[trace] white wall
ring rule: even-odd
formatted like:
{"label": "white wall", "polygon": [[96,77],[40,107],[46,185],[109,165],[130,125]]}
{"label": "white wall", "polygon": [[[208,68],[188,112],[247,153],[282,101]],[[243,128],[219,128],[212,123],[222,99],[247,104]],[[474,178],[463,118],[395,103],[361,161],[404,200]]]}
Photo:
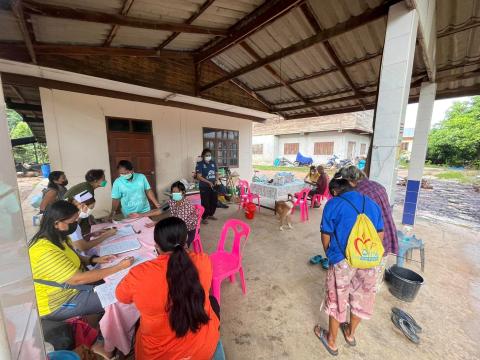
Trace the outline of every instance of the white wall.
{"label": "white wall", "polygon": [[[284,144],[289,143],[299,143],[299,150],[302,155],[312,157],[315,164],[322,164],[327,162],[331,155],[314,155],[314,144],[317,142],[334,142],[334,148],[333,152],[342,158],[346,158],[347,154],[348,142],[352,141],[356,143],[355,150],[355,156],[363,155],[360,152],[361,148],[361,144],[366,144],[367,152],[370,141],[370,135],[363,135],[347,132],[318,132],[301,135],[299,134],[292,134],[275,136],[271,135],[261,136],[253,136],[253,144],[263,144],[264,155],[253,155],[253,162],[256,164],[271,164],[275,158],[284,157],[291,161],[295,161],[296,155],[286,155],[283,153],[284,149]],[[272,157],[271,151],[276,148]]]}
{"label": "white wall", "polygon": [[[161,194],[174,181],[184,177],[190,181],[195,162],[203,147],[202,127],[209,127],[239,131],[239,168],[235,169],[242,177],[251,178],[252,172],[251,146],[252,142],[252,123],[248,120],[208,113],[116,99],[64,91],[41,88],[40,93],[49,153],[53,171],[59,169],[65,171],[71,185],[83,181],[85,172],[92,168],[101,168],[106,171],[107,179],[110,179],[110,169],[105,116],[152,120],[155,155],[155,166],[157,185],[157,193]],[[111,186],[110,181],[106,189],[97,189],[96,193],[97,203],[95,216],[102,216],[109,213]]]}

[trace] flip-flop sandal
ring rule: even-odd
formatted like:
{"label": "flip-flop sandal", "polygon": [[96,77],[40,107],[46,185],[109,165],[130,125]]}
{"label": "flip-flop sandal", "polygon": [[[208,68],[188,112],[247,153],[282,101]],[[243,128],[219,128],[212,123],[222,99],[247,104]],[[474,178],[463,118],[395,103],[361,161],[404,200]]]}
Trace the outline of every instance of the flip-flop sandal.
{"label": "flip-flop sandal", "polygon": [[356,346],[356,340],[354,337],[352,341],[347,338],[346,331],[348,327],[349,324],[347,323],[342,323],[340,326],[342,332],[345,340],[348,345],[354,347],[352,346]]}
{"label": "flip-flop sandal", "polygon": [[[323,329],[318,325],[317,324],[314,328],[314,332],[316,336],[317,336],[324,346],[329,353],[333,356],[337,356],[338,354],[338,349],[336,350],[332,349],[328,344],[328,338],[327,340],[328,333],[327,331]],[[316,329],[320,329],[320,334],[317,334],[317,333]]]}
{"label": "flip-flop sandal", "polygon": [[328,270],[329,266],[329,262],[328,258],[323,258],[321,261],[321,265],[324,270]]}
{"label": "flip-flop sandal", "polygon": [[412,324],[406,320],[392,313],[391,318],[392,321],[397,328],[401,330],[404,335],[412,342],[419,345],[420,339],[419,337],[415,332]]}
{"label": "flip-flop sandal", "polygon": [[311,257],[309,261],[312,265],[316,265],[320,263],[321,262],[323,258],[322,255],[316,255],[312,257]]}
{"label": "flip-flop sandal", "polygon": [[422,332],[422,328],[414,319],[411,315],[400,309],[395,307],[391,308],[392,312],[393,313],[399,317],[404,319],[408,321],[413,327],[415,331],[417,334]]}

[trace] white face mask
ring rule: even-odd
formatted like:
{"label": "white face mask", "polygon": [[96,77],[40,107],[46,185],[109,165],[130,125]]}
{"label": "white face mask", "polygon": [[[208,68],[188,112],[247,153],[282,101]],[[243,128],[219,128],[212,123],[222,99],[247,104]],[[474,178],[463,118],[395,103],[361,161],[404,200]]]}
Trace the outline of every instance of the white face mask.
{"label": "white face mask", "polygon": [[84,219],[89,217],[92,214],[93,210],[94,209],[88,208],[86,212],[81,211],[79,214],[79,218],[80,218]]}
{"label": "white face mask", "polygon": [[209,162],[210,160],[211,162],[212,157],[210,156],[205,156],[205,161]]}

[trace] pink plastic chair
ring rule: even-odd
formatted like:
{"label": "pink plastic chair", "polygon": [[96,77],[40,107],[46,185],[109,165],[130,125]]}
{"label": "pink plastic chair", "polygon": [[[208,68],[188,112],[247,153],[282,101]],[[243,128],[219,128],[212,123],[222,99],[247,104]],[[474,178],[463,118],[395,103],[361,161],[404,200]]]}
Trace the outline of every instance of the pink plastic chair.
{"label": "pink plastic chair", "polygon": [[240,196],[239,209],[249,202],[253,202],[254,199],[257,199],[257,204],[259,212],[260,210],[260,195],[252,193],[250,190],[250,186],[247,180],[239,180],[238,182],[240,190]]}
{"label": "pink plastic chair", "polygon": [[203,247],[201,242],[200,233],[200,228],[202,217],[203,214],[205,210],[203,206],[197,204],[196,206],[195,204],[195,208],[197,212],[197,224],[196,228],[195,237],[193,241],[193,248],[195,253],[202,253],[203,251]]}
{"label": "pink plastic chair", "polygon": [[[242,253],[250,232],[250,227],[245,223],[236,219],[230,219],[224,224],[216,251],[210,255],[213,267],[212,288],[212,294],[217,300],[220,303],[221,284],[224,278],[229,277],[232,284],[235,280],[235,276],[237,272],[240,274],[241,285],[243,294],[246,294],[246,287],[243,269],[242,266]],[[232,230],[234,235],[231,253],[225,250],[225,243],[230,229]]]}
{"label": "pink plastic chair", "polygon": [[318,202],[319,206],[325,198],[327,201],[332,197],[327,186],[323,194],[316,194],[312,197],[311,202],[311,207],[313,208]]}
{"label": "pink plastic chair", "polygon": [[309,220],[308,209],[308,195],[311,190],[309,189],[311,188],[306,188],[295,194],[295,197],[294,206],[292,210],[292,214],[293,214],[296,207],[298,206],[300,210],[301,214],[301,221],[304,222],[308,220]]}

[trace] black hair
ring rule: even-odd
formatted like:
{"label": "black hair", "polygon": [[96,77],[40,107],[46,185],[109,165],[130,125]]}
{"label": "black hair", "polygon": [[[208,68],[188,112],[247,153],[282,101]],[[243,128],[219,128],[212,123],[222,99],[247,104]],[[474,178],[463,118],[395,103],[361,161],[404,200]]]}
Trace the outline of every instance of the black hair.
{"label": "black hair", "polygon": [[85,175],[85,180],[90,183],[96,181],[97,181],[105,177],[105,173],[104,170],[100,169],[90,169]]}
{"label": "black hair", "polygon": [[310,165],[310,171],[315,170],[316,170],[316,168],[313,164],[311,167]]}
{"label": "black hair", "polygon": [[154,231],[154,240],[163,252],[171,252],[168,262],[167,271],[166,275],[168,284],[168,297],[166,309],[169,315],[169,322],[172,329],[176,334],[177,338],[183,337],[190,331],[195,332],[199,330],[202,325],[207,324],[210,319],[205,311],[205,291],[200,282],[198,271],[196,267],[185,250],[185,245],[187,237],[187,228],[184,221],[175,217],[171,217],[162,220],[156,224]]}
{"label": "black hair", "polygon": [[62,242],[66,241],[66,237],[62,236],[55,227],[55,224],[60,221],[64,221],[70,218],[79,212],[78,208],[74,205],[64,200],[59,200],[49,205],[43,215],[38,232],[33,236],[29,243],[30,247],[40,239],[46,239],[63,250],[64,246]]}
{"label": "black hair", "polygon": [[126,160],[122,160],[118,162],[117,169],[122,168],[124,168],[129,171],[133,170],[133,165],[130,161]]}
{"label": "black hair", "polygon": [[182,193],[185,193],[186,191],[185,185],[182,182],[178,181],[176,182],[174,182],[171,186],[171,192],[173,192],[173,188],[175,188],[175,187],[179,189]]}
{"label": "black hair", "polygon": [[58,181],[62,175],[65,175],[63,171],[53,171],[49,174],[48,178],[49,182],[47,186],[48,188],[53,189],[58,191],[59,190],[59,186],[53,181]]}
{"label": "black hair", "polygon": [[332,196],[335,196],[334,189],[337,194],[337,196],[349,191],[355,190],[350,184],[350,182],[342,177],[340,172],[337,172],[332,179],[329,184],[329,191]]}
{"label": "black hair", "polygon": [[212,151],[208,148],[204,148],[201,154],[201,156],[203,159],[206,155],[208,153],[212,154]]}

